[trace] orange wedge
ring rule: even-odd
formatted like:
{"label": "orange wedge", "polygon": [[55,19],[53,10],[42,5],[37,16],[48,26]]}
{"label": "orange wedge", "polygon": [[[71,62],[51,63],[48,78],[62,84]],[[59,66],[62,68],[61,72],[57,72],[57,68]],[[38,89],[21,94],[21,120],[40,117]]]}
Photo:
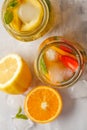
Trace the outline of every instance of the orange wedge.
{"label": "orange wedge", "polygon": [[24,60],[18,55],[14,54],[9,54],[11,55],[6,56],[0,60],[0,90],[6,92],[6,93],[15,94],[20,94],[25,92],[28,88],[30,84],[32,78],[31,77],[31,73],[28,66]]}
{"label": "orange wedge", "polygon": [[62,100],[60,95],[55,89],[45,86],[40,86],[38,87],[33,89],[27,96],[25,100],[24,109],[25,107],[25,112],[28,117],[29,118],[35,122],[38,123],[47,123],[53,120],[61,113],[62,107]]}
{"label": "orange wedge", "polygon": [[75,59],[77,58],[73,55],[57,47],[53,46],[50,48],[52,49],[59,53],[59,54],[69,56]]}

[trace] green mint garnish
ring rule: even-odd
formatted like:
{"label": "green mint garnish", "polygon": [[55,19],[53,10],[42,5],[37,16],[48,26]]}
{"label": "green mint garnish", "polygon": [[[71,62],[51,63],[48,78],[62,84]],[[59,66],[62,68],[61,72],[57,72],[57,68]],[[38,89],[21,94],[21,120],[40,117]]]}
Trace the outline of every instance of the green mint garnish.
{"label": "green mint garnish", "polygon": [[40,68],[43,74],[49,73],[48,72],[44,59],[43,55],[40,60]]}
{"label": "green mint garnish", "polygon": [[22,112],[22,108],[20,106],[17,114],[20,114]]}
{"label": "green mint garnish", "polygon": [[20,119],[28,120],[26,119],[28,119],[26,115],[22,114],[17,114],[15,118]]}
{"label": "green mint garnish", "polygon": [[9,10],[8,9],[4,15],[4,19],[6,24],[9,24],[13,19],[13,12]]}
{"label": "green mint garnish", "polygon": [[8,7],[15,7],[18,3],[18,1],[16,0],[12,0],[8,5]]}
{"label": "green mint garnish", "polygon": [[17,114],[16,114],[14,118],[27,120],[28,119],[27,116],[21,113],[22,112],[22,108],[20,107]]}

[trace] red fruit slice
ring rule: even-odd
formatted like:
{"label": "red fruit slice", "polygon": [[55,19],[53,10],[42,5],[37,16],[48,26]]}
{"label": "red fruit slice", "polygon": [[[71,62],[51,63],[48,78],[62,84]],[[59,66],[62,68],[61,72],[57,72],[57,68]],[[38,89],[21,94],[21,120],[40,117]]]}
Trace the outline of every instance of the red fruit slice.
{"label": "red fruit slice", "polygon": [[72,53],[72,50],[68,47],[61,45],[60,44],[60,49],[61,49],[67,52]]}
{"label": "red fruit slice", "polygon": [[79,63],[78,65],[78,61],[71,57],[67,56],[62,56],[61,55],[60,60],[65,66],[69,68],[74,72],[78,69]]}

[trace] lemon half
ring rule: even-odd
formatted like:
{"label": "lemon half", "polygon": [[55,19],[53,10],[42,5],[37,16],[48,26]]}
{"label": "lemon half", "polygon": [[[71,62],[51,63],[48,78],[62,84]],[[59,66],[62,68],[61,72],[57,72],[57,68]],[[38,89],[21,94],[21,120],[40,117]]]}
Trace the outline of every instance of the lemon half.
{"label": "lemon half", "polygon": [[30,70],[27,64],[26,63],[19,55],[15,54],[11,54],[7,56],[6,56],[0,60],[0,90],[1,90],[7,93],[14,94],[20,94],[26,91],[28,88],[30,84],[32,78]]}

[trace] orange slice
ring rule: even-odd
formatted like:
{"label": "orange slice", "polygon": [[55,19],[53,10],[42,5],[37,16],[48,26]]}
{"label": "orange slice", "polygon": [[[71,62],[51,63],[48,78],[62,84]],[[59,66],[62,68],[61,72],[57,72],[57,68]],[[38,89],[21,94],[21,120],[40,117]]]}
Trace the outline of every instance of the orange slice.
{"label": "orange slice", "polygon": [[59,47],[52,46],[51,49],[52,49],[59,53],[59,54],[69,56],[75,59],[77,58],[73,55],[67,52],[62,50],[63,49],[57,48]]}
{"label": "orange slice", "polygon": [[40,86],[36,88],[31,91],[27,96],[25,100],[24,109],[25,107],[25,112],[28,117],[35,122],[40,123],[47,123],[53,120],[61,113],[62,107],[62,100],[60,95],[55,89],[48,87],[44,86]]}
{"label": "orange slice", "polygon": [[7,93],[14,94],[20,94],[26,91],[28,88],[30,84],[31,80],[31,74],[28,66],[24,60],[18,55],[14,54],[11,54],[5,57],[0,60],[0,90],[1,90]]}

